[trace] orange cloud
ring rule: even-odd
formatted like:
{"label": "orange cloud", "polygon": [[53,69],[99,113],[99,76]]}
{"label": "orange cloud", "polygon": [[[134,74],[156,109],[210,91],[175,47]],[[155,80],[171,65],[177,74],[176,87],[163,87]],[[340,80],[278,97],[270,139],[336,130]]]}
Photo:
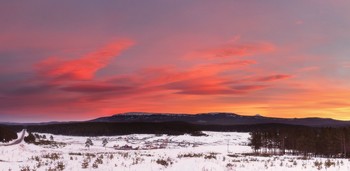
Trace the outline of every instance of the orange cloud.
{"label": "orange cloud", "polygon": [[148,75],[151,75],[156,76],[153,80],[149,82],[149,85],[156,85],[163,84],[180,81],[186,80],[190,80],[199,78],[208,77],[214,77],[223,72],[236,70],[240,68],[255,64],[255,61],[251,60],[242,60],[238,61],[233,61],[217,63],[210,64],[206,64],[198,65],[186,70],[182,71],[178,69],[169,67],[163,68],[149,68],[142,71],[148,73]]}
{"label": "orange cloud", "polygon": [[211,77],[207,77],[190,80],[187,80],[170,83],[163,86],[169,89],[177,90],[177,92],[175,93],[182,94],[205,95],[227,95],[244,94],[263,89],[267,88],[269,86],[261,85],[236,85],[229,83],[229,79],[228,78],[224,78],[217,76],[213,76]]}
{"label": "orange cloud", "polygon": [[[140,71],[136,74],[115,76],[103,81],[90,81],[90,83],[80,83],[65,85],[60,89],[62,90],[70,92],[77,92],[87,94],[91,94],[109,92],[113,92],[113,94],[124,95],[145,94],[159,92],[175,93],[192,94],[236,94],[245,93],[249,90],[243,90],[232,86],[228,78],[218,75],[223,72],[235,70],[241,67],[248,66],[255,63],[255,61],[247,60],[242,60],[240,61],[234,61],[211,64],[198,65],[186,70],[181,70],[177,68],[168,66],[153,68],[147,68]],[[100,98],[110,98],[110,95],[101,95]]]}
{"label": "orange cloud", "polygon": [[[208,49],[208,56],[214,56],[217,60],[198,60],[203,63],[184,68],[176,67],[176,65],[164,65],[155,67],[143,66],[146,67],[130,74],[116,75],[109,77],[94,78],[97,71],[109,64],[110,60],[132,45],[132,41],[119,41],[110,44],[96,51],[72,60],[64,60],[56,58],[49,58],[37,64],[40,78],[24,85],[19,84],[8,91],[4,92],[3,104],[0,108],[9,113],[18,106],[22,106],[23,111],[27,110],[36,113],[43,113],[53,111],[71,118],[75,112],[92,117],[97,114],[106,114],[138,110],[142,111],[175,112],[183,112],[190,113],[212,111],[232,111],[244,114],[252,112],[263,113],[275,113],[290,108],[307,108],[300,104],[290,105],[278,98],[288,98],[286,102],[295,101],[294,97],[287,93],[300,94],[301,90],[289,90],[295,85],[284,86],[291,83],[282,81],[281,85],[274,81],[289,79],[294,76],[287,74],[270,74],[278,72],[259,69],[260,65],[252,67],[252,65],[258,63],[254,60],[233,60],[227,57],[254,55],[272,51],[273,47],[264,49],[262,44],[247,44],[245,52],[242,44],[235,47],[222,47],[223,52],[216,48]],[[277,107],[268,108],[270,103],[274,103]],[[241,55],[234,48],[242,48]],[[37,100],[28,102],[28,99],[35,99]],[[311,103],[308,108],[315,107]]]}
{"label": "orange cloud", "polygon": [[57,58],[49,58],[37,64],[37,67],[40,74],[46,77],[54,79],[75,80],[91,80],[99,69],[104,68],[110,61],[110,60],[118,55],[124,50],[130,47],[134,43],[129,40],[123,40],[121,41],[114,42],[96,51],[83,56],[77,59],[69,60],[61,60]]}
{"label": "orange cloud", "polygon": [[264,89],[268,87],[267,85],[242,85],[238,86],[234,86],[233,88],[236,90],[243,91],[243,92],[254,91]]}

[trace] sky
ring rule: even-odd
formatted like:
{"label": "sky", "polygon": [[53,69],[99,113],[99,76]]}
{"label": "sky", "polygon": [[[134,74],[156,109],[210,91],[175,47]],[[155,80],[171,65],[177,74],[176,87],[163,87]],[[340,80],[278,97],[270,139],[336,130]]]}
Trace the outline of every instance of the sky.
{"label": "sky", "polygon": [[306,117],[321,117],[350,120],[350,32],[350,0],[295,0],[291,1],[269,0],[252,0],[248,1],[230,0],[215,1],[211,0],[178,0],[174,1],[154,0],[141,1],[129,0],[93,0],[69,1],[34,0],[32,1],[0,1],[0,122],[27,122],[83,120],[131,111],[180,113],[229,112],[245,115],[254,115],[259,114],[264,116],[293,118]]}

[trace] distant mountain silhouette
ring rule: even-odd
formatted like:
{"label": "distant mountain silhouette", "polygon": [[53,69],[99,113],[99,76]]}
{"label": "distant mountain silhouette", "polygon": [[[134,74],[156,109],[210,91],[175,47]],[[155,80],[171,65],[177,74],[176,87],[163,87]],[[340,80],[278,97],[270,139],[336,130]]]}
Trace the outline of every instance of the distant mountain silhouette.
{"label": "distant mountain silhouette", "polygon": [[260,115],[250,116],[245,116],[232,113],[223,113],[219,112],[213,113],[186,114],[164,113],[157,113],[135,112],[131,112],[127,113],[122,113],[107,117],[103,117],[94,119],[87,122],[175,122],[185,122],[193,124],[208,125],[245,125],[264,124],[275,123],[279,124],[298,125],[308,126],[315,127],[329,127],[350,126],[350,121],[344,121],[336,120],[329,118],[319,118],[315,117],[309,118],[283,118],[265,117]]}
{"label": "distant mountain silhouette", "polygon": [[236,132],[250,132],[258,130],[260,131],[264,130],[268,131],[275,130],[292,130],[313,131],[324,130],[324,127],[335,127],[348,126],[350,129],[350,121],[342,121],[326,118],[293,118],[295,119],[266,117],[260,115],[250,116],[244,116],[232,113],[219,113],[182,114],[164,113],[154,113],[132,112],[113,115],[108,117],[103,117],[87,121],[69,122],[59,122],[31,123],[27,124],[23,123],[0,124],[0,128],[2,126],[17,132],[21,131],[23,129],[27,129],[28,132],[50,133],[60,135],[87,136],[109,136],[116,135],[139,134],[159,134],[178,135],[187,134],[199,136],[204,134],[200,131]]}

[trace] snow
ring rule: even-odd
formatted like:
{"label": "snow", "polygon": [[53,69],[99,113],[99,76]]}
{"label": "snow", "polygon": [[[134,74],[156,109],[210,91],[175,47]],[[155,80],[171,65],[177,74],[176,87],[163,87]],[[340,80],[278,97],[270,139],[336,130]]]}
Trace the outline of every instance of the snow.
{"label": "snow", "polygon": [[[28,144],[24,142],[10,146],[0,146],[0,170],[10,170],[14,171],[26,168],[40,170],[57,169],[59,164],[64,165],[65,170],[102,170],[106,171],[113,170],[194,170],[200,171],[205,170],[211,171],[232,170],[242,171],[249,170],[268,170],[272,171],[287,170],[326,170],[331,171],[340,170],[350,170],[350,162],[346,159],[337,159],[315,158],[304,159],[299,156],[279,156],[261,157],[249,155],[243,155],[252,152],[251,148],[248,145],[249,133],[225,132],[205,132],[208,136],[195,137],[188,135],[174,136],[146,134],[135,134],[122,136],[98,137],[79,137],[71,136],[53,135],[54,141],[66,143],[65,146],[57,145],[59,147]],[[93,141],[94,145],[89,148],[85,148],[85,141],[89,138]],[[119,150],[124,144],[140,150]],[[102,142],[104,138],[108,139],[108,144],[104,148]],[[82,165],[84,161],[87,161],[87,168],[83,169]],[[93,164],[102,161],[102,164],[96,164],[97,168],[93,168]],[[329,160],[330,167],[326,167],[327,160]],[[52,134],[42,134],[49,138]],[[155,147],[159,149],[150,149],[150,146]]]}

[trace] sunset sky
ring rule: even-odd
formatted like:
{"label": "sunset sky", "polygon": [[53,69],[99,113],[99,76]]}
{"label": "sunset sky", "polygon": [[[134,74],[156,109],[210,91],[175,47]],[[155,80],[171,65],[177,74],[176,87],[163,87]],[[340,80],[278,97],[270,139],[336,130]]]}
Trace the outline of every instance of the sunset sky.
{"label": "sunset sky", "polygon": [[176,0],[172,1],[158,0],[137,1],[131,0],[98,1],[92,0],[75,1],[65,0],[56,1],[44,0],[43,1],[0,1],[0,121],[25,122],[60,120],[83,120],[131,111],[185,113],[216,112],[230,112],[246,115],[259,115],[277,117],[325,117],[350,121],[350,0],[294,0],[290,1],[272,0],[221,0]]}

